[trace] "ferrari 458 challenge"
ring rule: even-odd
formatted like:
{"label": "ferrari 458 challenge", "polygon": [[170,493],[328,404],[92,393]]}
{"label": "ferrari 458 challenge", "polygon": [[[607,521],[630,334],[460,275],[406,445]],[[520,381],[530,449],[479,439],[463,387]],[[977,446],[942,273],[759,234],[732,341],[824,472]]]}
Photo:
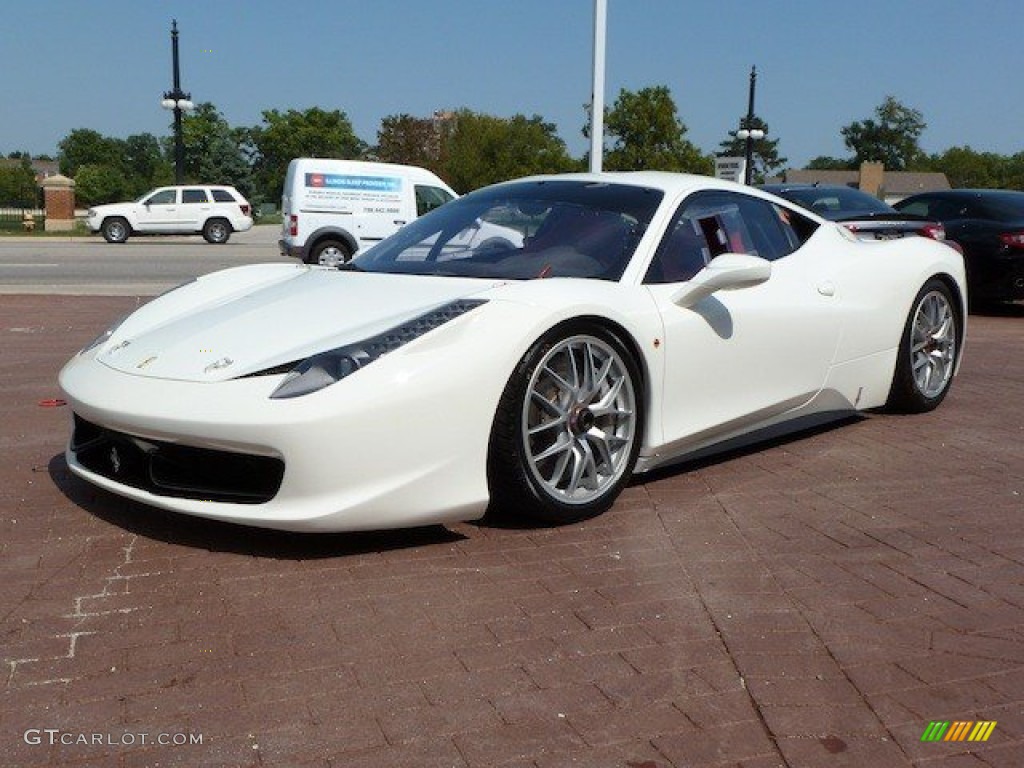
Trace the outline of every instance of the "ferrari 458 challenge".
{"label": "ferrari 458 challenge", "polygon": [[[64,366],[59,379],[74,414],[67,461],[74,474],[118,494],[177,512],[258,526],[307,531],[382,529],[479,518],[491,505],[552,523],[578,521],[608,510],[630,477],[707,450],[867,409],[928,411],[948,393],[962,353],[967,299],[962,256],[945,244],[921,237],[861,242],[846,229],[759,190],[699,176],[650,172],[539,176],[484,188],[439,207],[338,269],[298,264],[251,265],[210,274],[151,301],[97,338]],[[509,237],[470,237],[481,226]]]}

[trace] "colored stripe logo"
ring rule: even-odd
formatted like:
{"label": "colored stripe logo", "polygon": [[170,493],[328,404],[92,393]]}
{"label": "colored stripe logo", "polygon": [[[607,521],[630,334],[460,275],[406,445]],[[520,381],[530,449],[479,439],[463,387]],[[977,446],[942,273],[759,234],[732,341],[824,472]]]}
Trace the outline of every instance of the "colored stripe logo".
{"label": "colored stripe logo", "polygon": [[997,721],[931,721],[924,731],[920,740],[924,742],[961,742],[965,741],[976,742],[983,742],[988,740],[995,728]]}

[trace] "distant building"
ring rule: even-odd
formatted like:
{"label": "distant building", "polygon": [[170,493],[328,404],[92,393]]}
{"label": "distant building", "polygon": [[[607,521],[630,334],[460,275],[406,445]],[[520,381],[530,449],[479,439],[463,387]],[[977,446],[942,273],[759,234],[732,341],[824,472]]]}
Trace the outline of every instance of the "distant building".
{"label": "distant building", "polygon": [[[41,184],[45,179],[59,174],[59,165],[58,161],[52,160],[38,160],[32,159],[29,163],[35,175],[36,183]],[[21,166],[23,160],[15,158],[13,159],[4,158],[0,158],[0,167],[9,167],[16,168]]]}
{"label": "distant building", "polygon": [[911,195],[929,191],[948,190],[951,186],[945,174],[937,172],[916,172],[886,171],[880,163],[862,163],[860,170],[786,170],[782,175],[766,179],[766,183],[777,184],[812,184],[839,186],[846,186],[862,190],[878,196],[890,205]]}

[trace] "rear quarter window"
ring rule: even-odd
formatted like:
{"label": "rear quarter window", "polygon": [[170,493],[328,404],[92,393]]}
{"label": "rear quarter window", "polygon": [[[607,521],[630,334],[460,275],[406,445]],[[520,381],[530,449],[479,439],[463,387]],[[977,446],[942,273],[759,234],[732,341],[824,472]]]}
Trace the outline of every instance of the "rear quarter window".
{"label": "rear quarter window", "polygon": [[230,191],[222,189],[213,189],[211,191],[214,201],[219,202],[231,203],[232,202],[237,202],[236,198],[232,195]]}

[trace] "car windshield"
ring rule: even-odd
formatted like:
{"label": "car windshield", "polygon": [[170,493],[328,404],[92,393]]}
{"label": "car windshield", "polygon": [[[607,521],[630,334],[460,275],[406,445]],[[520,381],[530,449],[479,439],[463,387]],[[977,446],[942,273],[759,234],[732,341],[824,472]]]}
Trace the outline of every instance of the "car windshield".
{"label": "car windshield", "polygon": [[847,218],[860,214],[892,213],[893,209],[882,201],[869,194],[851,188],[837,187],[820,188],[809,187],[807,188],[793,188],[782,191],[780,195],[810,210],[827,219]]}
{"label": "car windshield", "polygon": [[350,266],[361,271],[514,279],[573,277],[619,280],[663,196],[661,191],[636,186],[571,180],[544,180],[507,183],[484,189],[448,203],[413,222],[356,258]]}

